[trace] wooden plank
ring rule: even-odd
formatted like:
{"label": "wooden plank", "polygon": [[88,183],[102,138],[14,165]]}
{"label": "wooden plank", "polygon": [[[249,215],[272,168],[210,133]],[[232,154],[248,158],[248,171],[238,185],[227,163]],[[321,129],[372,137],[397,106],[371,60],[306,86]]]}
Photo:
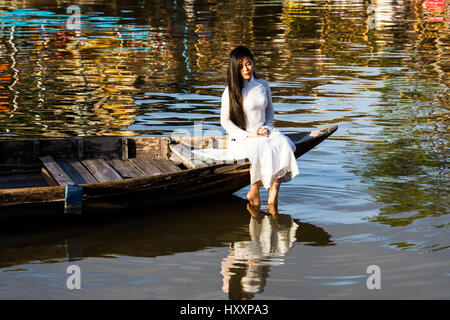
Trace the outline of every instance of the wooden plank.
{"label": "wooden plank", "polygon": [[169,160],[171,153],[169,147],[171,141],[169,137],[161,137],[160,144],[161,159],[164,159]]}
{"label": "wooden plank", "polygon": [[76,184],[70,177],[61,167],[55,160],[52,156],[46,156],[40,158],[44,166],[53,179],[60,185],[71,184]]}
{"label": "wooden plank", "polygon": [[186,145],[182,143],[179,143],[174,145],[174,144],[170,145],[170,148],[173,153],[180,159],[185,166],[192,169],[193,168],[205,167],[209,165],[200,159],[195,157],[191,150],[191,147]]}
{"label": "wooden plank", "polygon": [[143,137],[141,138],[137,138],[129,139],[129,149],[134,149],[135,153],[130,152],[130,158],[148,158],[167,159],[167,154],[162,154],[163,152],[162,150],[163,148],[161,144],[163,137]]}
{"label": "wooden plank", "polygon": [[61,158],[75,158],[78,153],[77,147],[76,140],[71,138],[72,139],[60,139],[44,140],[40,140],[40,152],[41,156],[49,156]]}
{"label": "wooden plank", "polygon": [[34,142],[33,140],[33,162],[37,160],[40,156],[40,142],[39,140],[35,140]]}
{"label": "wooden plank", "polygon": [[75,138],[77,146],[77,156],[79,160],[83,159],[85,157],[84,154],[84,142],[83,138],[78,138],[80,137],[76,138]]}
{"label": "wooden plank", "polygon": [[76,184],[91,184],[99,182],[83,165],[79,160],[69,159],[55,159],[60,166],[70,177]]}
{"label": "wooden plank", "polygon": [[181,168],[180,168],[171,161],[170,160],[156,159],[149,159],[149,163],[150,162],[163,172],[165,173],[181,171]]}
{"label": "wooden plank", "polygon": [[121,155],[121,159],[124,160],[128,160],[128,156],[129,152],[128,151],[128,138],[122,138],[121,141],[122,150]]}
{"label": "wooden plank", "polygon": [[84,138],[84,156],[89,159],[112,158],[121,158],[122,148],[121,138],[113,137],[90,137],[88,138]]}
{"label": "wooden plank", "polygon": [[175,136],[171,138],[172,142],[178,143],[182,143],[189,146],[193,146],[196,148],[227,148],[227,144],[228,138],[227,136]]}
{"label": "wooden plank", "polygon": [[[151,201],[166,193],[166,189],[171,188],[179,189],[184,192],[191,192],[195,193],[195,190],[186,190],[186,183],[189,187],[201,185],[205,178],[216,181],[214,173],[217,168],[224,165],[217,165],[199,169],[185,170],[169,174],[161,174],[150,177],[146,177],[139,179],[127,179],[117,182],[108,182],[100,184],[96,184],[84,189],[84,193],[87,199],[93,198],[106,197],[116,198],[119,196],[140,196],[144,199],[149,198],[149,191],[154,198],[147,199]],[[12,189],[0,190],[0,213],[0,217],[3,212],[1,208],[6,207],[10,207],[21,206],[25,204],[41,206],[45,203],[54,203],[58,202],[63,204],[65,197],[65,186],[56,186],[54,187],[43,187],[19,189]],[[236,176],[227,174],[230,181],[236,182]],[[209,192],[214,192],[214,189],[209,188]],[[222,188],[228,185],[223,183]],[[249,179],[247,171],[247,181]],[[239,188],[241,188],[247,184],[248,182]],[[172,193],[170,196],[176,195]]]}
{"label": "wooden plank", "polygon": [[165,173],[152,163],[146,158],[137,158],[135,159],[130,159],[131,162],[138,168],[146,174],[146,176],[151,176],[160,174]]}
{"label": "wooden plank", "polygon": [[119,173],[114,170],[104,159],[85,159],[81,161],[83,164],[90,172],[99,182],[107,182],[123,180]]}
{"label": "wooden plank", "polygon": [[45,167],[42,167],[41,174],[42,179],[45,181],[46,185],[51,186],[60,186],[59,184],[53,177]]}
{"label": "wooden plank", "polygon": [[0,164],[33,164],[33,140],[21,140],[13,141],[8,140],[4,141],[0,141]]}
{"label": "wooden plank", "polygon": [[136,178],[144,177],[147,176],[146,174],[137,167],[130,161],[123,161],[119,159],[115,159],[111,158],[109,159],[105,159],[106,162],[111,166],[121,175],[123,179]]}
{"label": "wooden plank", "polygon": [[26,172],[19,174],[4,175],[0,175],[0,189],[26,188],[33,187],[39,187],[48,186],[42,178],[40,172]]}

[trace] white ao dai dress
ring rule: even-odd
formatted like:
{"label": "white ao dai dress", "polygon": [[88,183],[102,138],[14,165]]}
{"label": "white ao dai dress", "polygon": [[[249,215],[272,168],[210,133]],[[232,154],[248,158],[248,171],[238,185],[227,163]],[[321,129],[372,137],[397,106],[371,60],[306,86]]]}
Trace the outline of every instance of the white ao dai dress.
{"label": "white ao dai dress", "polygon": [[[243,105],[246,121],[246,130],[244,130],[234,124],[229,117],[229,100],[228,87],[224,90],[222,98],[220,122],[222,126],[228,133],[228,149],[198,149],[193,151],[196,156],[206,159],[207,158],[217,160],[249,159],[251,164],[250,169],[250,181],[252,185],[260,180],[265,188],[269,189],[272,183],[277,179],[281,179],[282,182],[288,182],[300,172],[294,154],[295,146],[289,138],[281,133],[273,127],[274,113],[270,88],[266,81],[252,76],[249,80],[244,80],[244,86],[242,91],[243,101]],[[249,134],[258,130],[261,126],[270,129],[270,135],[267,137],[248,137]]]}

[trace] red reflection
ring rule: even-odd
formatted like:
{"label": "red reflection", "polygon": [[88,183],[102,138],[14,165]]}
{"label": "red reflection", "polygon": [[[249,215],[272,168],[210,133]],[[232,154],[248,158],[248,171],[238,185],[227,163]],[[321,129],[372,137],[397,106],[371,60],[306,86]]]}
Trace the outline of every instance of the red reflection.
{"label": "red reflection", "polygon": [[5,115],[10,111],[9,107],[10,103],[8,86],[13,78],[9,72],[9,66],[8,61],[3,61],[1,62],[0,63],[0,118],[4,118],[8,115]]}
{"label": "red reflection", "polygon": [[427,19],[427,21],[434,21],[438,22],[444,20],[445,4],[445,0],[418,0],[420,1],[413,0],[412,3],[415,4],[421,5],[425,12],[432,15],[432,16]]}

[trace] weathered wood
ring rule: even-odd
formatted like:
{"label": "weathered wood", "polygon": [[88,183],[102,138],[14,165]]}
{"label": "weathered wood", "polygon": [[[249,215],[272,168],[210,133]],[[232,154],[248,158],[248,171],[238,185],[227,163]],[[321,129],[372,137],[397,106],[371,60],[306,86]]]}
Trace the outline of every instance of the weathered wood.
{"label": "weathered wood", "polygon": [[77,157],[79,160],[84,159],[85,155],[84,146],[84,142],[83,138],[74,138],[76,139],[77,149]]}
{"label": "weathered wood", "polygon": [[160,141],[160,147],[161,155],[161,159],[168,160],[170,159],[171,154],[169,146],[171,142],[170,138],[166,137],[162,137]]}
{"label": "weathered wood", "polygon": [[[214,195],[221,193],[233,193],[249,184],[249,164],[230,165],[226,163],[168,173],[153,174],[162,171],[152,164],[152,176],[89,184],[83,184],[85,204],[109,203],[118,199],[122,205],[124,199],[130,199],[130,204],[136,204],[175,201],[203,196]],[[7,212],[13,212],[3,208],[21,208],[25,205],[29,208],[42,207],[43,203],[62,211],[64,202],[64,186],[16,189],[0,189],[0,216],[8,216]],[[296,145],[295,156],[300,155],[308,151],[336,131],[337,125],[333,127],[317,130],[312,133],[306,133],[286,134]],[[31,141],[7,141],[8,150],[13,151],[15,161],[5,157],[1,158],[1,164],[7,164],[7,170],[12,170],[14,162],[26,168],[22,165],[32,162],[33,145]],[[41,142],[41,157],[52,155],[45,152],[51,151],[60,154],[70,150],[76,144],[72,138],[70,142],[59,141],[53,146],[49,141]],[[97,150],[99,154],[109,154],[116,160],[120,159],[121,146],[120,137],[102,138],[109,141],[102,150]],[[129,161],[134,165],[138,163],[148,171],[151,161],[142,159]],[[70,157],[76,160],[77,154],[75,146]],[[4,141],[0,141],[0,151],[4,151]],[[117,175],[121,176],[115,169],[103,160]],[[15,149],[14,145],[26,148],[22,150]],[[57,150],[60,145],[63,150]],[[24,210],[23,214],[30,211]],[[43,172],[47,171],[45,166]]]}
{"label": "weathered wood", "polygon": [[105,182],[118,181],[123,180],[119,173],[114,170],[104,159],[85,159],[81,161],[83,164],[96,179],[100,182]]}
{"label": "weathered wood", "polygon": [[40,142],[39,140],[35,140],[34,142],[33,140],[33,162],[38,160],[38,159],[40,156]]}
{"label": "weathered wood", "polygon": [[85,158],[91,159],[94,158],[120,158],[122,151],[121,138],[115,137],[92,137],[88,138],[84,138],[84,148]]}
{"label": "weathered wood", "polygon": [[[140,178],[94,184],[88,185],[84,185],[84,192],[87,197],[99,197],[121,195],[125,195],[129,193],[144,192],[151,190],[164,190],[167,185],[173,185],[173,189],[180,183],[194,180],[197,184],[199,178],[211,176],[217,168],[225,165],[216,165],[214,166],[180,171],[172,173],[162,174]],[[12,189],[0,190],[0,207],[16,206],[22,204],[29,203],[42,204],[48,202],[64,202],[64,196],[65,186],[52,186],[50,187],[41,187],[21,189]],[[226,175],[233,179],[233,175]]]}
{"label": "weathered wood", "polygon": [[169,158],[169,160],[173,162],[177,165],[178,165],[182,164],[182,160],[173,153],[172,152]]}
{"label": "weathered wood", "polygon": [[130,159],[130,160],[134,165],[148,176],[152,176],[165,173],[161,170],[150,161],[146,158],[137,158],[135,159]]}
{"label": "weathered wood", "polygon": [[128,151],[128,138],[122,138],[121,141],[122,150],[121,155],[121,159],[124,160],[128,160],[128,156],[129,152]]}
{"label": "weathered wood", "polygon": [[174,145],[174,144],[170,145],[170,148],[173,153],[179,158],[186,167],[191,168],[195,168],[208,166],[208,164],[203,161],[195,156],[192,152],[190,146],[188,146],[182,143],[179,143]]}
{"label": "weathered wood", "polygon": [[78,147],[75,139],[71,138],[72,139],[58,139],[44,140],[40,140],[40,149],[41,157],[46,156],[51,156],[55,158],[75,158],[78,154]]}
{"label": "weathered wood", "polygon": [[52,156],[46,156],[40,158],[44,166],[53,179],[60,185],[71,184],[76,184],[70,177],[61,167],[55,160]]}
{"label": "weathered wood", "polygon": [[90,184],[99,182],[88,170],[79,160],[67,159],[55,159],[60,166],[69,176],[76,184]]}
{"label": "weathered wood", "polygon": [[148,161],[151,163],[163,172],[166,173],[172,172],[181,171],[181,168],[180,168],[171,161],[170,160],[156,159],[149,159]]}
{"label": "weathered wood", "polygon": [[5,164],[24,164],[24,165],[33,163],[33,140],[22,140],[20,141],[8,140],[6,141],[0,141],[0,163]]}
{"label": "weathered wood", "polygon": [[227,148],[227,144],[228,138],[227,136],[176,136],[171,138],[172,142],[178,143],[182,143],[189,146],[201,149],[206,148]]}
{"label": "weathered wood", "polygon": [[26,188],[36,186],[48,186],[42,178],[40,171],[34,171],[30,172],[24,172],[20,174],[0,175],[0,189]]}
{"label": "weathered wood", "polygon": [[42,178],[45,182],[47,186],[58,186],[60,185],[58,182],[52,175],[44,166],[41,171],[41,176]]}
{"label": "weathered wood", "polygon": [[147,176],[146,174],[134,165],[131,161],[127,160],[128,161],[123,161],[119,159],[110,159],[105,159],[105,161],[111,166],[121,175],[123,179],[138,178]]}
{"label": "weathered wood", "polygon": [[135,158],[155,158],[159,159],[163,158],[161,154],[161,137],[146,137],[142,138],[133,138],[135,146]]}

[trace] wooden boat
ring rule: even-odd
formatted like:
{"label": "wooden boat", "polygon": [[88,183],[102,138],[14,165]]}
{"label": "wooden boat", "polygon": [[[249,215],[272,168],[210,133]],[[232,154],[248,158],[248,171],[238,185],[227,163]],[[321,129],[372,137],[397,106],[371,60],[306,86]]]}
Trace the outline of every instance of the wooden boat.
{"label": "wooden boat", "polygon": [[[120,207],[145,206],[223,194],[230,194],[248,185],[250,165],[248,161],[240,161],[233,163],[217,163],[196,159],[191,152],[191,148],[207,147],[226,148],[227,136],[201,136],[194,137],[94,137],[30,140],[0,140],[0,219],[6,217],[31,216],[36,208],[46,213],[53,212],[60,216],[67,204],[66,185],[82,186],[83,215],[87,210],[116,206]],[[296,145],[295,157],[298,157],[315,147],[337,130],[337,125],[308,132],[286,134]]]}

